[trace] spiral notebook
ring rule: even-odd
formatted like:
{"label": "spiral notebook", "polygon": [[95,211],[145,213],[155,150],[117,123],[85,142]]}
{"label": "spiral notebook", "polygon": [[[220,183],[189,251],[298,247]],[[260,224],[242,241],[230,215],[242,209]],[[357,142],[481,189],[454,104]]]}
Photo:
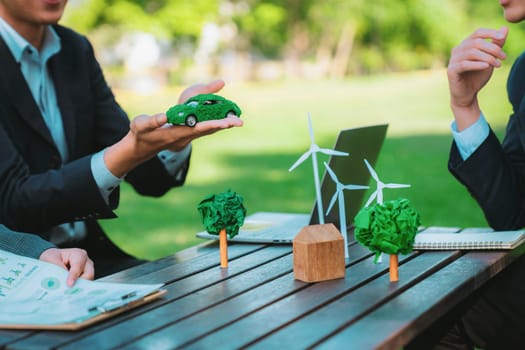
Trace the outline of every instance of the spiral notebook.
{"label": "spiral notebook", "polygon": [[525,242],[525,231],[518,230],[516,231],[495,231],[485,228],[474,229],[474,228],[457,231],[454,229],[446,230],[441,228],[436,230],[428,229],[424,230],[416,235],[413,247],[416,250],[499,250],[497,249],[509,250],[513,249]]}

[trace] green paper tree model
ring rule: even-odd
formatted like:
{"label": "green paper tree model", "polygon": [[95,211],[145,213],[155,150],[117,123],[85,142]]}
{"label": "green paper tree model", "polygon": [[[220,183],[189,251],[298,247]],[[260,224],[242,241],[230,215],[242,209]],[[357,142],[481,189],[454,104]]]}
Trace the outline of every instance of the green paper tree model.
{"label": "green paper tree model", "polygon": [[371,251],[375,253],[375,263],[382,253],[390,254],[391,260],[390,268],[391,266],[390,277],[391,281],[397,281],[397,254],[407,254],[411,252],[417,230],[420,224],[420,215],[410,204],[409,199],[398,199],[376,204],[372,206],[362,208],[356,216],[354,220],[355,226],[354,234],[357,241]]}
{"label": "green paper tree model", "polygon": [[243,197],[229,190],[218,194],[209,195],[198,204],[198,209],[202,217],[203,223],[207,232],[214,234],[219,235],[221,262],[221,267],[225,269],[228,265],[227,248],[227,240],[226,235],[231,238],[238,234],[240,227],[243,225],[246,214],[246,210],[243,204]]}

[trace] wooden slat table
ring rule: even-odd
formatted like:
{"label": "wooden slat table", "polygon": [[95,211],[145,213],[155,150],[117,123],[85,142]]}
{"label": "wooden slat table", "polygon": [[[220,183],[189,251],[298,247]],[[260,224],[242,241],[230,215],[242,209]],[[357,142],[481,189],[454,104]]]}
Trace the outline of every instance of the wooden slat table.
{"label": "wooden slat table", "polygon": [[525,245],[511,251],[463,252],[457,251],[416,251],[399,259],[399,281],[393,284],[389,280],[387,262],[375,264],[371,252],[354,242],[350,243],[345,278],[317,283],[306,283],[293,279],[292,245],[229,244],[229,266],[226,270],[219,267],[219,254],[216,242],[208,242],[185,251],[105,278],[106,281],[137,283],[166,283],[167,294],[161,299],[80,331],[22,331],[0,330],[0,347],[7,349],[169,349],[178,348],[201,349],[225,349],[244,348],[267,349],[302,349],[312,347],[327,349],[351,348],[360,349],[399,349],[508,265],[525,251]]}

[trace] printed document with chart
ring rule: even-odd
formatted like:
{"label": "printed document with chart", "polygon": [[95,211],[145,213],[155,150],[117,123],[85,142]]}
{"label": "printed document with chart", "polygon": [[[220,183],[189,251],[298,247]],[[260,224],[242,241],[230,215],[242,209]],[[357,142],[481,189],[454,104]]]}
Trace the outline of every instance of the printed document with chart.
{"label": "printed document with chart", "polygon": [[67,271],[55,265],[34,259],[25,257],[0,250],[0,329],[50,329],[73,330],[81,328],[153,300],[164,294],[165,290],[161,289],[162,284],[130,284],[103,282],[78,279],[72,288],[66,285]]}

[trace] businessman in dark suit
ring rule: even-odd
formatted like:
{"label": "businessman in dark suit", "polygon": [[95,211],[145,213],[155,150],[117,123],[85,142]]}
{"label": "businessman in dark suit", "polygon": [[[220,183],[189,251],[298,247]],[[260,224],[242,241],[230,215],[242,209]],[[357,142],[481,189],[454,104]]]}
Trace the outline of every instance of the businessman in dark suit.
{"label": "businessman in dark suit", "polygon": [[[465,186],[480,205],[490,226],[498,230],[520,229],[525,225],[525,52],[515,61],[508,78],[507,92],[513,111],[508,122],[505,138],[501,144],[485,119],[478,102],[478,93],[485,85],[506,56],[503,50],[509,29],[504,27],[498,30],[483,28],[477,30],[452,50],[447,72],[450,92],[450,105],[455,119],[452,125],[454,139],[449,158],[449,170]],[[525,342],[525,257],[521,257],[485,285],[474,295],[427,333],[415,340],[410,349],[474,349],[474,346],[484,349],[524,349]],[[506,20],[511,23],[519,23],[525,19],[525,0],[506,0],[501,2]],[[443,335],[437,345],[432,343],[432,336],[438,334]],[[453,322],[451,327],[448,321],[451,317]]]}
{"label": "businessman in dark suit", "polygon": [[[12,230],[37,234],[59,247],[78,247],[86,250],[95,263],[95,272],[98,277],[141,263],[111,243],[96,219],[113,218],[119,199],[119,183],[126,180],[142,195],[161,196],[171,189],[184,183],[191,153],[191,140],[224,129],[243,125],[242,121],[234,117],[198,123],[194,128],[168,125],[164,113],[151,116],[142,115],[130,121],[117,103],[104,78],[91,46],[86,38],[57,24],[63,13],[67,0],[0,0],[0,129],[0,223]],[[185,90],[180,97],[181,102],[198,93],[216,92],[225,85],[221,80],[204,85],[195,85]]]}

